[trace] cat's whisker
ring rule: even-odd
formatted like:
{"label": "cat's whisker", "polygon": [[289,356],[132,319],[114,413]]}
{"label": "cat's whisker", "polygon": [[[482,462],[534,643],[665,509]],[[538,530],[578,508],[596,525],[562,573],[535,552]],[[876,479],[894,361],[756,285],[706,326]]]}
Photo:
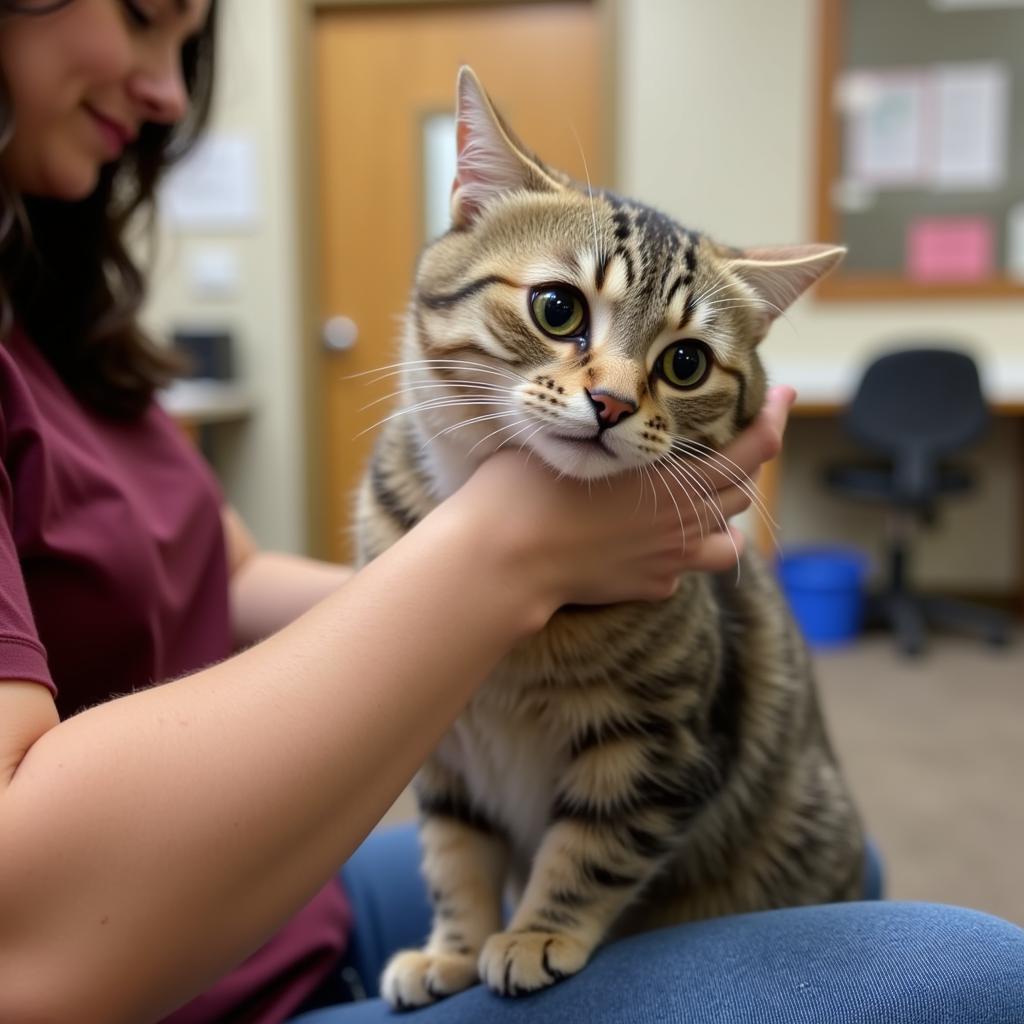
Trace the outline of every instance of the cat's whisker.
{"label": "cat's whisker", "polygon": [[407,365],[404,370],[400,368],[396,372],[400,373],[405,372],[418,375],[426,375],[434,371],[449,371],[457,370],[469,373],[480,373],[507,379],[514,382],[530,384],[535,383],[528,378],[511,370],[463,360],[438,360],[430,363]]}
{"label": "cat's whisker", "polygon": [[[737,573],[735,582],[739,585],[741,578],[741,565],[740,552],[729,526],[728,522],[720,505],[716,501],[705,498],[704,502],[705,506],[715,513],[716,519],[721,527],[721,531],[728,539],[734,554]],[[677,456],[669,456],[674,462],[676,468],[694,478],[694,483],[706,494],[710,493],[701,485],[700,479],[703,475],[700,470],[695,467],[685,467],[682,460]],[[669,464],[665,463],[667,469]]]}
{"label": "cat's whisker", "polygon": [[[496,371],[491,371],[470,368],[469,372],[484,374],[491,377],[496,377],[501,382],[487,381],[473,381],[483,386],[488,384],[492,386],[521,387],[523,382]],[[412,383],[435,383],[440,384],[447,383],[449,379],[435,376],[428,376],[426,369],[415,368],[408,372]],[[374,385],[383,382],[389,378],[405,376],[408,371],[396,370],[381,375],[365,382],[366,386]],[[467,368],[455,365],[443,368],[450,371],[459,370],[465,372]]]}
{"label": "cat's whisker", "polygon": [[[693,484],[682,476],[680,472],[669,461],[663,461],[662,466],[682,488],[693,511],[698,527],[701,540],[705,539],[706,511],[703,517],[694,499]],[[701,504],[705,504],[702,499]]]}
{"label": "cat's whisker", "polygon": [[[521,434],[526,432],[535,423],[532,419],[527,422],[525,426],[514,434],[507,438],[498,445],[496,452],[500,450],[503,446],[513,440]],[[521,451],[522,446],[521,444],[520,449]]]}
{"label": "cat's whisker", "polygon": [[410,385],[373,400],[360,408],[361,412],[381,403],[414,391],[427,390],[435,390],[447,388],[455,389],[458,394],[460,389],[473,388],[483,389],[483,393],[474,397],[482,397],[489,392],[494,392],[511,396],[515,394],[515,390],[501,385],[471,381],[452,381],[435,383]]}
{"label": "cat's whisker", "polygon": [[651,487],[653,502],[653,506],[652,519],[656,517],[657,505],[657,492],[654,481],[647,464],[641,466],[647,479],[647,480]]}
{"label": "cat's whisker", "polygon": [[716,521],[723,526],[726,522],[718,494],[713,481],[697,466],[677,455],[669,453],[664,457],[678,468],[696,487],[700,493],[705,507],[715,513]]}
{"label": "cat's whisker", "polygon": [[421,452],[431,443],[438,438],[470,425],[516,415],[516,412],[498,412],[496,413],[490,413],[464,420],[448,426],[439,431],[423,442],[420,448]]}
{"label": "cat's whisker", "polygon": [[773,305],[765,300],[758,298],[747,299],[731,298],[724,298],[708,304],[709,309],[716,312],[737,308],[752,308],[761,305],[769,306]]}
{"label": "cat's whisker", "polygon": [[[781,547],[776,532],[778,525],[767,512],[759,495],[755,500],[749,488],[740,487],[748,497],[752,497],[752,507],[767,531],[774,548],[781,553]],[[700,457],[690,454],[690,458],[698,458],[707,465],[707,461]],[[722,471],[720,467],[711,466],[718,471]],[[679,460],[679,455],[673,455],[672,458]]]}
{"label": "cat's whisker", "polygon": [[411,383],[405,390],[421,390],[427,388],[462,387],[473,387],[493,391],[499,391],[511,395],[517,393],[518,387],[514,388],[504,384],[498,384],[493,382],[454,378],[450,380]]}
{"label": "cat's whisker", "polygon": [[711,447],[687,438],[674,438],[674,447],[679,446],[688,457],[700,460],[728,479],[748,497],[752,503],[772,525],[779,526],[771,516],[767,503],[754,482],[737,464]]}
{"label": "cat's whisker", "polygon": [[[777,521],[773,518],[764,498],[754,485],[737,481],[733,485],[749,499],[752,508],[770,530],[779,527]],[[724,473],[723,468],[712,461],[696,453],[688,452],[688,457],[697,461],[720,473]]]}
{"label": "cat's whisker", "polygon": [[648,473],[648,478],[651,484],[653,499],[653,507],[652,518],[656,518],[657,514],[657,490],[652,477]]}
{"label": "cat's whisker", "polygon": [[366,428],[354,436],[358,438],[392,420],[407,414],[437,409],[467,407],[483,405],[499,406],[503,405],[519,407],[519,403],[505,400],[485,399],[486,400],[471,399],[465,401],[450,397],[435,399],[430,399],[414,405],[402,408]]}
{"label": "cat's whisker", "polygon": [[705,303],[708,299],[734,284],[732,280],[726,280],[716,287],[708,289],[693,299],[692,305],[695,307],[701,303]]}
{"label": "cat's whisker", "polygon": [[[492,437],[506,430],[510,430],[523,424],[532,425],[533,421],[531,417],[523,419],[519,419],[512,423],[498,428],[476,442],[469,450],[468,455],[471,455],[480,445],[484,443]],[[514,413],[506,413],[498,415],[514,415]],[[502,444],[506,443],[503,440]]]}
{"label": "cat's whisker", "polygon": [[673,467],[679,475],[683,477],[691,489],[698,494],[704,513],[704,517],[701,521],[702,529],[705,525],[710,532],[711,526],[711,516],[713,512],[715,523],[725,526],[725,519],[717,500],[717,495],[713,487],[709,487],[701,478],[700,473],[692,466],[688,465],[681,459],[668,455],[665,459],[664,465]]}
{"label": "cat's whisker", "polygon": [[[525,441],[520,444],[519,448],[520,452],[536,435],[544,429],[545,424],[541,424],[536,430],[527,437]],[[527,455],[527,464],[528,464],[535,450],[531,447]],[[562,473],[558,475],[560,479],[565,474]]]}
{"label": "cat's whisker", "polygon": [[682,536],[682,546],[685,551],[686,545],[686,530],[682,515],[677,502],[670,486],[656,463],[654,463],[650,466],[662,481],[668,493],[677,514]]}
{"label": "cat's whisker", "polygon": [[416,372],[425,372],[432,368],[445,369],[469,368],[498,375],[502,375],[528,383],[534,383],[526,377],[508,368],[500,368],[478,362],[450,357],[436,357],[413,360],[406,360],[343,376],[341,380],[353,380],[374,375],[382,375],[381,379],[409,370]]}
{"label": "cat's whisker", "polygon": [[711,500],[707,504],[714,513],[723,534],[728,537],[735,556],[737,568],[737,583],[739,583],[741,574],[740,553],[732,534],[730,527],[712,483],[700,469],[691,465],[689,469],[696,479],[697,485],[701,487],[701,480],[705,481]]}
{"label": "cat's whisker", "polygon": [[645,489],[645,475],[649,476],[646,470],[646,466],[642,464],[634,468],[640,480],[640,491],[637,503],[633,511],[634,517],[641,507]]}
{"label": "cat's whisker", "polygon": [[737,308],[743,308],[750,309],[757,304],[752,300],[745,300],[723,299],[712,303],[708,303],[705,307],[709,313],[718,313]]}
{"label": "cat's whisker", "polygon": [[752,502],[752,507],[756,516],[761,520],[768,534],[774,548],[781,553],[781,547],[776,532],[778,525],[763,509],[759,504]]}
{"label": "cat's whisker", "polygon": [[[681,440],[683,446],[693,445],[705,449],[712,454],[710,458],[688,449],[687,457],[700,461],[732,481],[736,487],[750,499],[752,508],[764,525],[775,548],[781,552],[781,548],[776,532],[778,524],[771,515],[765,500],[756,486],[740,469],[736,467],[742,477],[730,471],[724,463],[735,464],[708,447],[697,442]],[[675,457],[680,457],[676,452]]]}
{"label": "cat's whisker", "polygon": [[[466,402],[484,403],[493,401],[498,405],[498,399],[492,393],[484,392],[477,393],[473,392],[459,392],[461,393],[439,395],[414,404],[416,408],[425,408],[425,402]],[[519,405],[517,401],[501,398],[501,404]],[[404,394],[404,392],[399,392],[398,394]]]}
{"label": "cat's whisker", "polygon": [[422,389],[428,386],[443,387],[456,384],[468,384],[482,388],[504,388],[511,392],[518,386],[507,382],[503,379],[498,381],[454,378],[447,380],[442,378],[412,377],[407,381],[393,379],[403,376],[397,373],[391,373],[365,382],[365,386],[377,385],[387,381],[386,387],[396,387],[394,394],[400,394],[412,389]]}

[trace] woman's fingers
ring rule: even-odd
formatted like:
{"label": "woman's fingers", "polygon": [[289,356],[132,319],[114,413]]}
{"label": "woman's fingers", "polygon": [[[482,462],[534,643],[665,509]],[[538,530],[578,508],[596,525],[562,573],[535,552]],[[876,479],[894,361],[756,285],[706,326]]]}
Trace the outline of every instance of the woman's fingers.
{"label": "woman's fingers", "polygon": [[744,547],[746,539],[744,535],[738,528],[730,526],[728,531],[715,534],[707,538],[698,546],[692,549],[684,559],[683,570],[719,572],[734,567]]}

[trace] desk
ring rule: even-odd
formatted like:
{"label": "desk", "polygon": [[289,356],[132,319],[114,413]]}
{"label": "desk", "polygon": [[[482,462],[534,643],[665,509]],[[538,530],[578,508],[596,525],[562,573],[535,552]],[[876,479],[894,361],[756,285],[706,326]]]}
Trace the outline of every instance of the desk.
{"label": "desk", "polygon": [[185,426],[198,427],[247,418],[252,412],[254,403],[251,395],[246,388],[234,382],[199,379],[183,379],[176,381],[158,395],[161,405],[174,418]]}
{"label": "desk", "polygon": [[[866,365],[866,360],[842,358],[830,362],[806,360],[796,361],[791,357],[773,358],[766,353],[763,357],[771,382],[795,387],[799,395],[792,415],[831,415],[842,409],[853,395]],[[1024,416],[1024,356],[990,358],[977,356],[983,391],[996,415]]]}
{"label": "desk", "polygon": [[[796,361],[789,358],[771,358],[765,353],[765,365],[772,383],[787,384],[797,389],[798,396],[790,415],[794,419],[829,418],[839,416],[852,397],[866,364],[864,360],[838,359],[830,363],[811,360]],[[1024,356],[985,357],[978,356],[983,389],[994,417],[1014,420],[1024,451]],[[781,457],[762,467],[759,486],[770,512],[774,515],[778,507],[781,472]],[[755,538],[759,548],[771,559],[776,555],[773,539],[766,523],[759,517],[756,521]],[[1024,619],[1024,516],[1019,525],[1021,561],[1018,570],[1018,615]],[[1021,506],[1024,511],[1024,464],[1018,470]]]}
{"label": "desk", "polygon": [[201,379],[184,379],[176,381],[168,388],[158,393],[158,398],[162,406],[192,439],[208,459],[212,460],[213,454],[210,430],[217,425],[245,420],[252,414],[254,403],[252,396],[246,388],[235,382]]}

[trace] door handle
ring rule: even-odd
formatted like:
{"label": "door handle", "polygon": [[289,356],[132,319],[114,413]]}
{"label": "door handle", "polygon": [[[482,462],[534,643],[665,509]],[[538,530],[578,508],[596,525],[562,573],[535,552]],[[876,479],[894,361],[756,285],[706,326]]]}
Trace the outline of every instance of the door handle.
{"label": "door handle", "polygon": [[348,317],[340,315],[336,315],[329,318],[324,322],[321,335],[324,348],[331,352],[345,352],[351,350],[355,345],[358,338],[358,327],[355,321]]}

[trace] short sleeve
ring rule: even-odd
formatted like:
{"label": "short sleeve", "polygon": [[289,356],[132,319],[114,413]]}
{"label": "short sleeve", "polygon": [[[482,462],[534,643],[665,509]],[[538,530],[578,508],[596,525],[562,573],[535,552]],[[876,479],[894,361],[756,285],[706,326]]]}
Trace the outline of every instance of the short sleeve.
{"label": "short sleeve", "polygon": [[[0,680],[21,680],[38,682],[48,687],[55,696],[56,689],[50,674],[45,650],[39,640],[27,594],[13,533],[13,499],[11,483],[5,463],[0,458]],[[6,450],[4,416],[0,408],[0,455]]]}

